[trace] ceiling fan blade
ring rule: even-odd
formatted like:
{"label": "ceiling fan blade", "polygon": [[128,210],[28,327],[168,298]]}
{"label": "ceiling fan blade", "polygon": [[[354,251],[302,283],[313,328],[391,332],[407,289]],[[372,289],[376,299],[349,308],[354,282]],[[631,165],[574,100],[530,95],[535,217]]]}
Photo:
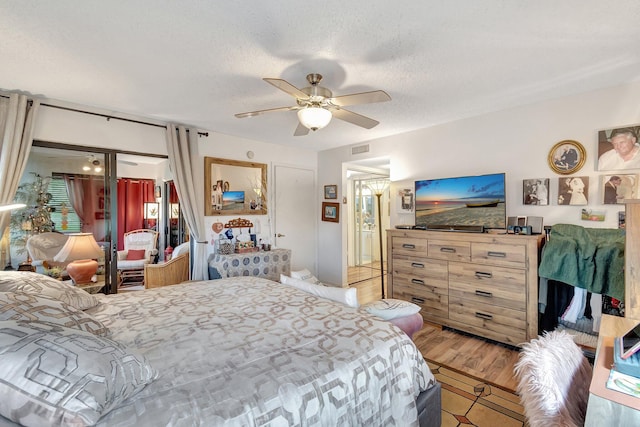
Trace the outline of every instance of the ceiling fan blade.
{"label": "ceiling fan blade", "polygon": [[262,114],[266,113],[284,111],[288,111],[297,110],[301,107],[297,106],[291,106],[289,107],[282,107],[270,109],[260,110],[249,112],[239,113],[235,114],[235,117],[240,118],[251,117]]}
{"label": "ceiling fan blade", "polygon": [[358,93],[330,98],[330,102],[334,105],[339,106],[346,106],[371,103],[391,101],[391,97],[385,92],[381,90],[377,90],[368,92]]}
{"label": "ceiling fan blade", "polygon": [[303,92],[302,91],[286,81],[282,79],[270,78],[263,78],[263,80],[281,90],[296,98],[304,99],[308,99],[309,95]]}
{"label": "ceiling fan blade", "polygon": [[309,129],[300,123],[298,123],[298,125],[294,133],[294,136],[303,136],[308,134],[309,133]]}
{"label": "ceiling fan blade", "polygon": [[353,124],[367,129],[371,129],[380,123],[375,120],[348,110],[336,108],[331,110],[333,117]]}

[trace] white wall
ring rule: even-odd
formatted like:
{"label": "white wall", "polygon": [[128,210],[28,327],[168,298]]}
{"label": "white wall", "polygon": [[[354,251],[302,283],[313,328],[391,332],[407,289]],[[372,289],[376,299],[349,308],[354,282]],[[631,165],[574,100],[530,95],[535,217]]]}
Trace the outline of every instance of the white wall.
{"label": "white wall", "polygon": [[[600,177],[606,173],[594,171],[597,164],[597,130],[640,123],[640,82],[520,107],[448,123],[421,130],[371,141],[369,153],[352,156],[350,147],[343,147],[318,153],[318,188],[328,184],[339,183],[346,185],[345,175],[339,165],[368,158],[389,157],[391,162],[390,177],[392,184],[391,191],[408,186],[412,187],[415,180],[422,179],[505,172],[507,180],[507,216],[523,215],[543,216],[545,225],[568,223],[597,228],[617,228],[617,214],[624,206],[600,205],[601,191]],[[550,149],[558,142],[566,139],[576,140],[584,146],[587,153],[586,164],[574,176],[589,176],[589,205],[585,208],[606,212],[606,220],[602,222],[582,221],[580,217],[582,206],[557,206],[558,175],[549,168],[547,159]],[[344,283],[346,279],[346,225],[342,219],[340,225],[329,223],[322,224],[318,245],[320,274]],[[522,180],[532,178],[550,178],[550,206],[522,205]],[[396,214],[392,200],[391,226],[403,223],[413,223],[413,215]],[[342,251],[335,250],[339,241]]]}
{"label": "white wall", "polygon": [[[211,132],[208,138],[199,138],[199,152],[202,157],[213,157],[243,161],[248,161],[267,164],[267,177],[268,215],[252,215],[246,216],[255,226],[253,232],[257,231],[257,238],[264,242],[273,244],[273,214],[274,210],[273,201],[273,173],[274,165],[294,165],[310,169],[315,171],[317,166],[317,153],[303,148],[295,148],[267,143]],[[211,242],[214,236],[211,226],[216,222],[226,223],[231,219],[237,218],[237,216],[223,216],[218,215],[204,217],[210,253],[213,249]],[[247,156],[249,151],[254,155],[251,159]]]}

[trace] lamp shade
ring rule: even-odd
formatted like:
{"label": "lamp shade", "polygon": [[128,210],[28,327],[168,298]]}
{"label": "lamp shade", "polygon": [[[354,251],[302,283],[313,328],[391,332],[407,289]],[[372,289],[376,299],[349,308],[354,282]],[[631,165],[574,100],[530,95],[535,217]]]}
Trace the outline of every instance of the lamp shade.
{"label": "lamp shade", "polygon": [[319,129],[323,128],[328,125],[331,120],[332,116],[331,112],[324,108],[317,106],[309,106],[298,111],[298,117],[301,124],[311,130],[315,131]]}
{"label": "lamp shade", "polygon": [[92,277],[96,272],[99,264],[94,259],[104,256],[104,252],[97,243],[91,233],[75,233],[69,235],[67,241],[61,250],[54,257],[54,261],[61,262],[66,262],[71,261],[67,266],[67,272],[76,284],[82,284],[89,283]]}
{"label": "lamp shade", "polygon": [[367,182],[367,185],[370,189],[375,195],[382,195],[389,185],[389,180],[387,179],[379,179],[375,180],[371,180]]}

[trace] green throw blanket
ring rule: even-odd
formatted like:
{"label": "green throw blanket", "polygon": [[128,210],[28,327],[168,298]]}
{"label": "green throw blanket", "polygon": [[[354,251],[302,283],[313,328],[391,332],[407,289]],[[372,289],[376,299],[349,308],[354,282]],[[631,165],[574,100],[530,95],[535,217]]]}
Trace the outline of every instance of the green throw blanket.
{"label": "green throw blanket", "polygon": [[618,229],[596,229],[566,224],[559,224],[552,227],[549,241],[545,244],[539,269],[539,276],[563,282],[576,287],[584,288],[590,292],[610,296],[624,302],[624,257],[625,237],[624,230]]}

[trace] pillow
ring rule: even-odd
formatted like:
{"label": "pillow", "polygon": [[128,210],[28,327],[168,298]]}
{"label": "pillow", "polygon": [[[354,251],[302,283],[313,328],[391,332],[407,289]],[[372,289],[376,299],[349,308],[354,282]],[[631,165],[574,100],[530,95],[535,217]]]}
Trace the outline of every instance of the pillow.
{"label": "pillow", "polygon": [[291,276],[292,278],[302,280],[309,283],[317,284],[321,284],[321,283],[309,270],[305,269],[303,270],[297,271],[293,271],[291,272]]}
{"label": "pillow", "polygon": [[136,394],[157,377],[157,373],[148,363],[145,358],[130,351],[115,341],[83,331],[40,322],[18,321],[0,321],[0,396],[0,415],[26,426],[61,425],[94,425],[100,418],[126,399]]}
{"label": "pillow", "polygon": [[32,294],[44,295],[66,303],[77,309],[84,310],[91,308],[99,304],[99,299],[95,296],[71,284],[60,281],[45,275],[31,272],[11,271],[0,271],[0,292],[18,292]]}
{"label": "pillow", "polygon": [[350,307],[358,308],[359,304],[357,298],[357,288],[343,288],[331,287],[320,284],[309,283],[303,280],[298,279],[286,276],[281,274],[280,279],[281,283],[291,286],[316,296],[342,303]]}
{"label": "pillow", "polygon": [[126,261],[127,260],[140,260],[145,259],[145,250],[143,249],[131,249],[127,251]]}
{"label": "pillow", "polygon": [[43,295],[38,295],[22,293],[4,292],[0,292],[0,320],[14,320],[37,321],[46,322],[62,326],[83,330],[101,336],[108,336],[112,333],[105,325],[90,315],[63,302]]}
{"label": "pillow", "polygon": [[371,302],[363,305],[364,310],[371,314],[381,318],[385,320],[389,320],[401,317],[409,316],[419,312],[422,308],[415,304],[406,301],[394,299],[383,299],[377,301]]}
{"label": "pillow", "polygon": [[172,253],[172,258],[177,256],[183,253],[189,253],[190,251],[190,243],[191,242],[187,241],[175,247]]}

